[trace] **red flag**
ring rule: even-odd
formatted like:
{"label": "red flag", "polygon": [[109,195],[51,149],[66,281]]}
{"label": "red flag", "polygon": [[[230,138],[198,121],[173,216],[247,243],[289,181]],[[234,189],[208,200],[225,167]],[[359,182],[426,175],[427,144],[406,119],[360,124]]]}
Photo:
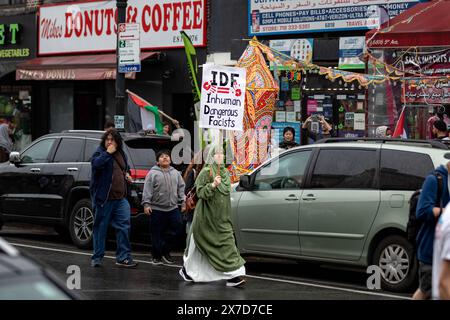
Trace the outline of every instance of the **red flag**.
{"label": "red flag", "polygon": [[394,138],[399,137],[407,139],[407,135],[405,127],[406,123],[405,122],[405,107],[403,107],[395,128],[394,132],[392,136]]}

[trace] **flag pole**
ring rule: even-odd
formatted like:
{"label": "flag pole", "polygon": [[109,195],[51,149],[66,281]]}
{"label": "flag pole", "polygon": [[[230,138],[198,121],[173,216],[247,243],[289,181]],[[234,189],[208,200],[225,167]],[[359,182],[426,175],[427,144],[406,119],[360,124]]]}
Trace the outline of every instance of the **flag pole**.
{"label": "flag pole", "polygon": [[[175,119],[169,116],[165,113],[162,111],[158,109],[158,112],[165,117],[171,121],[176,127],[177,128],[181,128],[178,120]],[[146,100],[135,93],[127,89],[126,88],[126,93],[135,95],[137,97],[149,105],[153,105],[150,103]]]}

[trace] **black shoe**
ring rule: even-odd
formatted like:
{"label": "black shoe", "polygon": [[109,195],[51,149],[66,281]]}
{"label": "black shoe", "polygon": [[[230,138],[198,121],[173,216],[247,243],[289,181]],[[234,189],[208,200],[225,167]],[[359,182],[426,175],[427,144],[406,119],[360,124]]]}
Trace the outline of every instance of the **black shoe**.
{"label": "black shoe", "polygon": [[153,258],[151,262],[152,262],[153,265],[161,265],[164,263],[160,260],[162,259],[154,258]]}
{"label": "black shoe", "polygon": [[162,256],[162,261],[167,264],[174,264],[174,261],[170,255],[171,254],[166,254]]}
{"label": "black shoe", "polygon": [[102,264],[101,260],[91,260],[91,267],[101,267],[102,265]]}
{"label": "black shoe", "polygon": [[185,280],[183,281],[191,282],[194,280],[187,274],[185,269],[184,266],[179,270],[179,272],[180,276]]}
{"label": "black shoe", "polygon": [[139,263],[135,262],[131,259],[126,259],[122,261],[117,261],[116,264],[117,265],[121,267],[131,268],[135,268],[138,264]]}
{"label": "black shoe", "polygon": [[236,277],[226,281],[226,286],[231,287],[238,287],[243,286],[246,282],[246,280],[242,277]]}

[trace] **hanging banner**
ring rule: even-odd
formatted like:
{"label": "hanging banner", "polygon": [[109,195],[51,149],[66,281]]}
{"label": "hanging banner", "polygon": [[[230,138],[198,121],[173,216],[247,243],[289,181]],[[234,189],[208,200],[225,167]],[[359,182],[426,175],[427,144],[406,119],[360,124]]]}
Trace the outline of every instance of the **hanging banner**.
{"label": "hanging banner", "polygon": [[406,80],[402,86],[403,92],[401,99],[403,103],[419,103],[442,104],[446,104],[450,103],[450,84],[447,80],[428,78],[423,79],[413,80]]}
{"label": "hanging banner", "polygon": [[242,68],[224,67],[206,63],[203,67],[203,73],[201,94],[200,123],[200,128],[214,128],[218,129],[243,131],[243,121],[245,101],[246,81],[246,69]]}
{"label": "hanging banner", "polygon": [[385,21],[396,16],[406,10],[410,8],[421,0],[310,0],[306,1],[290,0],[249,0],[249,15],[248,19],[249,35],[262,35],[296,33],[302,33],[324,31],[332,31],[366,29],[376,28]]}
{"label": "hanging banner", "polygon": [[[269,43],[269,47],[271,48],[305,63],[308,64],[312,62],[313,52],[313,43],[314,39],[311,38],[307,39],[292,39],[270,40]],[[280,65],[282,66],[277,66],[277,70],[287,70],[290,68]],[[270,62],[270,69],[273,70],[274,66],[273,62]]]}
{"label": "hanging banner", "polygon": [[[77,3],[45,5],[39,7],[38,38],[39,55],[49,55],[54,54],[115,51],[117,40],[117,27],[116,20],[117,14],[116,1],[81,1]],[[128,0],[128,5],[126,9],[126,23],[140,23],[140,49],[183,48],[183,40],[180,34],[182,30],[187,32],[194,46],[206,46],[206,0]]]}
{"label": "hanging banner", "polygon": [[363,36],[361,37],[341,37],[339,41],[339,69],[365,69],[365,62],[361,60],[365,45],[365,37]]}

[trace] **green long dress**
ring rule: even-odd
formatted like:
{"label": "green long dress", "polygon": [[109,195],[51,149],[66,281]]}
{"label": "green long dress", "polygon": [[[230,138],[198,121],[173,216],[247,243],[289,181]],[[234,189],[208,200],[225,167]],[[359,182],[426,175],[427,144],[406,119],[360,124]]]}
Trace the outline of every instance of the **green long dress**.
{"label": "green long dress", "polygon": [[[243,266],[246,263],[240,255],[235,243],[233,228],[231,220],[231,206],[230,195],[231,187],[229,173],[223,164],[219,167],[216,163],[204,167],[200,173],[195,183],[197,191],[198,201],[195,210],[193,223],[191,229],[196,246],[205,258],[207,258],[212,267],[219,272],[228,272],[236,270]],[[215,188],[211,185],[214,179],[219,173],[221,177],[221,184]]]}

